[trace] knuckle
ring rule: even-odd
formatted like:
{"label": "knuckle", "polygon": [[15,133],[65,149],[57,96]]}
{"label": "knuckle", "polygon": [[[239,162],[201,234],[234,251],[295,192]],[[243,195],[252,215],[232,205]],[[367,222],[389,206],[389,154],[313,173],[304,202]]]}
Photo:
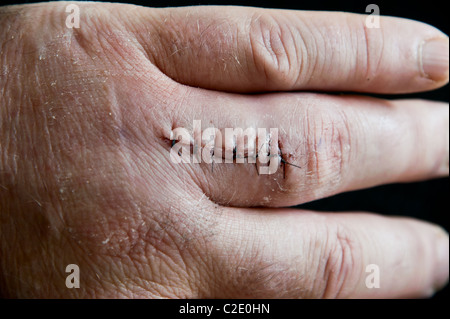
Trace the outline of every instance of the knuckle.
{"label": "knuckle", "polygon": [[297,81],[301,67],[299,48],[295,37],[293,31],[289,25],[279,20],[276,15],[267,13],[254,15],[250,18],[249,37],[251,48],[251,56],[256,69],[263,74],[268,85],[274,88],[292,88]]}
{"label": "knuckle", "polygon": [[299,277],[292,268],[284,264],[275,262],[257,261],[249,267],[238,267],[233,270],[232,280],[228,284],[233,292],[236,293],[238,298],[283,298],[302,297],[302,292],[301,287],[298,287]]}
{"label": "knuckle", "polygon": [[[308,157],[307,172],[309,179],[309,183],[316,187],[316,191],[327,193],[337,191],[339,187],[342,187],[343,179],[350,154],[350,146],[351,142],[348,121],[345,114],[337,108],[327,105],[326,109],[321,106],[315,106],[314,109],[308,107],[306,110],[305,123],[307,139],[306,145]],[[319,196],[322,194],[315,194]]]}
{"label": "knuckle", "polygon": [[345,298],[355,289],[358,279],[361,274],[361,256],[362,251],[358,239],[353,232],[349,231],[344,225],[340,224],[332,227],[327,227],[326,231],[326,239],[324,247],[322,251],[320,270],[316,279],[320,282],[315,285],[320,288],[318,292],[322,298]]}
{"label": "knuckle", "polygon": [[[116,287],[120,287],[120,291],[127,296],[138,296],[141,292],[144,296],[187,297],[194,297],[198,291],[197,283],[202,282],[205,265],[201,258],[205,255],[202,239],[195,228],[194,221],[183,212],[172,209],[157,209],[149,203],[145,203],[139,199],[132,199],[125,196],[121,202],[116,202],[111,210],[102,208],[102,215],[90,214],[74,221],[71,217],[67,235],[68,241],[74,243],[81,255],[86,257],[86,262],[98,266],[113,262],[115,266],[111,268],[109,273],[102,273],[102,280]],[[94,273],[89,272],[85,275],[93,287],[97,287]],[[174,285],[179,288],[173,290]],[[121,194],[116,194],[116,199]]]}
{"label": "knuckle", "polygon": [[[232,251],[227,252],[225,259],[223,246],[213,250],[220,253],[216,253],[214,258],[215,270],[214,280],[215,282],[211,297],[216,298],[259,298],[300,298],[305,297],[305,291],[302,284],[303,282],[302,275],[298,265],[301,264],[300,257],[294,257],[288,263],[282,258],[278,258],[261,250],[260,244],[253,244],[243,243],[241,247],[234,247]],[[235,256],[230,259],[229,256]],[[222,287],[226,287],[225,291]]]}

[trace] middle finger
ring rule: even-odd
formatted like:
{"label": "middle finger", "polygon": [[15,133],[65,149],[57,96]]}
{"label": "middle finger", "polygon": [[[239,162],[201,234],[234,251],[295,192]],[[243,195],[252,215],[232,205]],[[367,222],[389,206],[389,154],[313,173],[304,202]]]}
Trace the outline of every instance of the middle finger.
{"label": "middle finger", "polygon": [[[194,89],[189,94],[182,109],[180,105],[164,129],[163,136],[169,141],[167,155],[175,142],[179,148],[183,143],[171,133],[174,128],[184,127],[190,138],[186,149],[190,154],[188,163],[171,163],[174,170],[188,170],[205,194],[218,203],[234,206],[284,206],[295,205],[329,196],[341,192],[369,187],[386,183],[411,181],[448,175],[448,148],[449,112],[447,104],[420,100],[402,100],[392,101],[356,96],[337,96],[321,94],[291,93],[245,96]],[[248,139],[240,140],[239,136],[225,135],[225,128],[233,129],[240,128],[244,131],[248,128],[253,128],[256,135],[254,140],[255,153],[251,152]],[[268,164],[275,163],[275,169],[268,174],[261,173],[263,144],[271,151]],[[211,139],[206,129],[215,126],[222,134],[221,138],[215,137],[215,147],[208,143]],[[266,143],[257,137],[258,128],[270,133],[270,128],[277,129],[278,137],[266,135]],[[234,163],[224,163],[226,150]],[[240,153],[244,163],[236,163]],[[256,159],[256,164],[247,163]],[[219,147],[222,151],[219,157]]]}

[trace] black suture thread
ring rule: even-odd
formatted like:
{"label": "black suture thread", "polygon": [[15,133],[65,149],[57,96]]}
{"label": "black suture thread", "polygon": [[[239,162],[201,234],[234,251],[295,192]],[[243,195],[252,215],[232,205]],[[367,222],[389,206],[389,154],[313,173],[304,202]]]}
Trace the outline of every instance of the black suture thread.
{"label": "black suture thread", "polygon": [[[297,168],[301,169],[301,166],[296,165],[286,161],[283,157],[283,155],[280,148],[279,149],[280,154],[279,154],[281,163],[283,163],[283,177],[285,180],[286,176],[286,164],[289,165],[293,166]],[[212,163],[211,162],[212,168],[212,172],[214,172],[214,148],[211,153]],[[233,159],[234,161],[237,157],[237,148],[238,147],[234,146],[233,151]],[[255,163],[255,167],[257,172],[258,177],[259,176],[259,172],[257,167],[257,163]],[[172,144],[172,147],[176,144],[176,140],[171,140]],[[255,160],[258,158],[259,150],[255,156]],[[248,159],[250,157],[244,155],[243,159],[247,158]],[[270,157],[271,156],[270,151],[270,147],[269,150],[268,157]],[[180,150],[177,155],[181,156]],[[263,146],[262,144],[261,149]]]}

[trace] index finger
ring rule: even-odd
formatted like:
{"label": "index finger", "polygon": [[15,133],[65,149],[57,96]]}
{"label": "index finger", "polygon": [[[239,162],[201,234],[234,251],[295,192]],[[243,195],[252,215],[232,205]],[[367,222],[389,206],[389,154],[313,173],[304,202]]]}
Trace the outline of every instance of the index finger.
{"label": "index finger", "polygon": [[281,10],[241,7],[188,7],[159,10],[142,9],[132,23],[139,40],[151,61],[168,76],[183,84],[211,89],[238,92],[317,90],[354,91],[380,93],[402,93],[431,90],[448,83],[448,36],[430,25],[412,20],[390,17],[381,17],[379,27],[372,28],[366,24],[367,15],[336,12],[321,12]]}

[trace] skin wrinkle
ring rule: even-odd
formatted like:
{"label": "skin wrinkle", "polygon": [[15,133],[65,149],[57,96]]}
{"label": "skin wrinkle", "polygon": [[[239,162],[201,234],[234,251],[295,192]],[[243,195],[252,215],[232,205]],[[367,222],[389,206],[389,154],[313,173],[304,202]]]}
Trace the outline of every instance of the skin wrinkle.
{"label": "skin wrinkle", "polygon": [[[245,261],[235,263],[236,266],[231,267],[232,274],[225,273],[221,272],[224,278],[232,278],[230,293],[237,298],[269,298],[274,295],[277,295],[281,298],[283,298],[299,288],[295,286],[296,280],[285,280],[292,277],[298,279],[298,274],[291,270],[291,266],[274,261],[269,261],[258,253],[261,249],[251,249],[251,253],[247,254],[252,261],[250,268],[239,267],[240,264],[246,265],[250,264]],[[228,295],[217,291],[214,297],[219,298],[223,298]],[[219,269],[230,269],[229,266],[219,265]],[[223,263],[228,263],[225,259]]]}
{"label": "skin wrinkle", "polygon": [[[372,79],[374,78],[370,76],[371,72],[370,56],[370,52],[369,48],[370,48],[368,32],[366,25],[361,20],[362,26],[362,28],[364,31],[365,51],[366,59],[365,70],[366,68],[365,76],[367,81],[370,81],[371,77]],[[381,61],[381,54],[380,57],[379,62]],[[378,63],[377,68],[379,67],[379,63]]]}
{"label": "skin wrinkle", "polygon": [[[315,260],[318,255],[312,259],[308,257],[304,256],[300,253],[290,257],[288,263],[281,262],[278,255],[276,246],[267,246],[268,242],[264,243],[253,239],[257,239],[260,232],[266,234],[269,239],[271,233],[275,231],[277,225],[268,225],[267,231],[260,227],[259,221],[263,221],[263,218],[253,222],[258,223],[252,233],[256,236],[244,241],[239,241],[240,236],[237,239],[240,244],[240,247],[229,246],[221,242],[216,243],[223,246],[232,248],[231,251],[225,250],[225,255],[217,257],[218,269],[229,269],[230,273],[222,271],[219,272],[227,282],[232,278],[231,285],[226,285],[230,291],[224,292],[223,290],[212,296],[216,298],[227,298],[227,296],[234,296],[234,298],[271,298],[275,296],[279,298],[307,298],[312,296],[309,289],[307,270],[303,268],[304,264],[301,261],[306,259],[310,261]],[[231,260],[228,258],[228,254],[237,256]],[[306,241],[305,246],[310,247],[308,239]],[[239,251],[239,255],[235,255],[234,251]],[[222,277],[216,279],[222,281]],[[253,215],[249,210],[248,214]],[[234,224],[229,220],[230,225]],[[236,234],[235,230],[231,233]],[[306,239],[311,237],[305,236]],[[317,251],[313,249],[314,253]]]}
{"label": "skin wrinkle", "polygon": [[304,70],[303,75],[303,82],[299,83],[305,83],[305,85],[309,85],[314,78],[313,74],[317,67],[319,56],[317,41],[316,37],[314,36],[314,32],[308,24],[309,23],[302,23],[302,27],[306,30],[303,32],[308,35],[308,39],[310,39],[308,44],[311,48],[306,45],[305,37],[302,31],[302,43],[304,47],[304,53],[302,57],[302,64],[303,68],[299,70]]}
{"label": "skin wrinkle", "polygon": [[[189,260],[193,259],[197,260],[197,265],[208,265],[208,261],[204,259],[201,252],[191,251],[191,249],[198,246],[202,247],[205,244],[195,245],[192,240],[198,241],[204,238],[206,239],[211,236],[215,236],[212,234],[208,234],[202,229],[213,229],[214,225],[209,227],[206,225],[202,225],[200,230],[194,230],[193,235],[195,231],[195,239],[191,237],[186,238],[185,234],[181,233],[181,236],[183,239],[181,243],[177,250],[185,253],[181,253],[180,255],[186,268],[188,261]],[[205,279],[202,280],[202,276],[203,277],[209,273],[206,271],[202,272],[204,275],[197,274],[197,276],[190,276],[192,285],[195,281],[200,282],[205,282]],[[188,269],[192,275],[192,269],[196,269],[189,267]],[[199,214],[202,215],[203,211]],[[210,222],[206,222],[207,225]],[[189,227],[185,228],[189,230]],[[185,258],[185,254],[187,254]]]}
{"label": "skin wrinkle", "polygon": [[319,76],[316,77],[323,77],[325,74],[324,70],[327,63],[322,62],[328,60],[329,54],[329,50],[327,50],[327,46],[328,42],[320,27],[315,33],[313,29],[310,25],[309,29],[311,33],[314,45],[313,48],[308,51],[308,56],[313,58],[314,63],[311,63],[311,77],[314,81],[314,72]]}
{"label": "skin wrinkle", "polygon": [[[293,67],[291,66],[296,64],[293,62],[298,60],[293,59],[292,54],[290,54],[291,50],[289,50],[289,46],[286,42],[286,37],[288,37],[294,44],[294,36],[293,36],[291,28],[284,26],[285,28],[281,27],[280,30],[281,33],[277,35],[280,41],[286,55],[287,62],[287,72],[290,76],[289,77],[293,79],[293,83],[295,83],[295,80],[296,76],[291,74],[297,69],[297,67]],[[295,45],[293,45],[294,49],[295,53],[297,49]],[[292,84],[291,88],[293,88],[295,84]],[[282,34],[288,34],[287,36]]]}
{"label": "skin wrinkle", "polygon": [[[291,26],[287,24],[287,27],[292,38],[292,42],[296,44],[296,39],[299,44],[298,47],[294,45],[294,51],[295,53],[293,61],[297,61],[295,62],[298,63],[298,71],[296,75],[294,75],[295,81],[294,79],[294,83],[300,83],[300,79],[304,71],[303,72],[304,66],[304,59],[303,55],[305,50],[305,45],[303,39],[304,38],[295,31],[297,30],[293,30]],[[299,51],[301,52],[299,55]]]}
{"label": "skin wrinkle", "polygon": [[306,136],[308,136],[308,142],[306,143],[307,147],[308,160],[307,165],[307,172],[306,176],[313,180],[319,180],[319,172],[318,167],[317,152],[315,149],[316,144],[310,141],[311,138],[314,139],[314,134],[312,134],[310,114],[309,106],[306,106],[304,112],[304,117],[306,132]]}
{"label": "skin wrinkle", "polygon": [[[259,14],[256,21],[250,23],[250,28],[249,33],[250,37],[257,38],[256,43],[260,44],[255,48],[259,48],[254,54],[253,58],[256,64],[261,60],[263,65],[264,71],[268,82],[273,82],[277,83],[281,80],[283,84],[287,79],[289,81],[293,78],[290,75],[292,69],[291,64],[290,54],[286,46],[286,30],[284,30],[283,25],[276,21],[274,16],[263,14]],[[287,86],[294,86],[288,83]]]}
{"label": "skin wrinkle", "polygon": [[[227,61],[225,65],[232,63],[236,63],[233,68],[229,69],[229,71],[235,71],[239,72],[242,68],[241,62],[239,60],[236,52],[228,49],[228,43],[236,42],[235,48],[239,48],[239,36],[237,36],[237,30],[235,31],[236,35],[234,38],[232,35],[232,24],[225,19],[220,22],[216,20],[210,22],[199,35],[200,40],[200,44],[196,54],[197,58],[201,58],[200,54],[203,50],[208,55],[216,55],[218,56],[216,64],[220,63],[217,61]],[[198,38],[194,37],[190,40],[191,44],[196,42]],[[212,38],[215,45],[207,45],[211,40]],[[210,30],[213,26],[214,30]],[[216,36],[220,33],[220,37]]]}
{"label": "skin wrinkle", "polygon": [[[351,236],[352,233],[347,231],[344,225],[338,225],[336,232],[336,239],[334,243],[336,246],[337,253],[333,251],[332,254],[337,254],[338,258],[338,267],[334,270],[334,274],[336,277],[335,281],[336,287],[334,287],[334,298],[346,298],[348,295],[348,290],[352,291],[352,287],[353,283],[348,283],[359,274],[357,270],[363,268],[355,266],[360,262],[357,261],[361,260],[358,255],[360,251],[359,247],[355,248],[357,244],[357,240]],[[332,293],[329,289],[325,294]]]}
{"label": "skin wrinkle", "polygon": [[[165,265],[172,265],[171,267],[175,266],[175,268],[172,268],[173,273],[181,274],[176,270],[178,263],[173,259],[176,255],[164,253],[169,250],[159,248],[153,249],[152,253],[147,251],[149,248],[144,248],[147,252],[144,256],[159,256],[158,259],[160,261],[165,260]],[[151,281],[151,285],[156,284],[162,287],[167,285],[167,283],[171,282],[170,280],[156,279],[158,278],[151,279],[146,276],[141,278],[147,278],[149,279],[144,279],[147,283],[147,291],[159,291],[155,288],[149,289],[148,288],[152,287],[148,285]],[[144,243],[148,247],[152,246],[153,248],[154,241],[149,239],[147,235],[143,237],[144,241],[140,240],[138,242]],[[132,261],[135,260],[139,260],[143,254],[134,255],[131,251],[125,255]],[[165,244],[171,246],[173,239],[171,239]],[[164,230],[164,234],[165,233],[170,235],[172,231],[168,231]],[[149,273],[157,274],[161,272],[153,271]],[[130,287],[129,292],[134,291],[134,287]],[[131,248],[135,251],[137,247],[136,245]],[[154,263],[150,261],[147,265],[153,265]],[[162,260],[160,257],[164,255],[165,256]],[[132,282],[139,286],[141,286],[138,283]],[[150,227],[148,232],[152,231]],[[160,237],[160,235],[157,236]],[[154,258],[156,257],[151,257]]]}
{"label": "skin wrinkle", "polygon": [[[344,120],[338,119],[338,121],[331,123],[331,135],[332,153],[330,156],[333,162],[331,170],[334,170],[337,166],[337,170],[330,173],[332,176],[331,187],[336,192],[338,187],[342,184],[342,168],[344,164],[344,145],[346,138],[343,133],[341,126],[345,128]],[[338,112],[340,116],[343,112]]]}
{"label": "skin wrinkle", "polygon": [[[153,56],[152,52],[146,49],[145,45],[143,45],[146,50],[147,54],[150,58],[150,61],[160,70],[166,70],[170,69],[171,72],[174,72],[174,79],[178,78],[177,73],[177,69],[171,68],[170,58],[172,58],[175,53],[183,49],[178,49],[178,45],[179,46],[184,49],[184,45],[179,43],[180,39],[178,34],[176,32],[171,26],[173,18],[171,12],[168,18],[167,16],[163,21],[163,25],[158,25],[156,29],[157,29],[158,35],[157,39],[162,39],[159,41],[166,41],[166,43],[162,43],[159,47],[164,52],[160,55],[166,58],[161,59],[157,59]],[[148,43],[145,40],[141,40],[141,43]],[[179,34],[186,34],[186,32],[182,32]],[[166,74],[169,72],[161,71]],[[175,47],[175,50],[172,49]]]}
{"label": "skin wrinkle", "polygon": [[[259,41],[256,40],[254,36],[251,36],[254,32],[250,31],[254,28],[254,24],[258,22],[259,24],[259,20],[262,14],[253,13],[249,20],[248,21],[248,25],[246,26],[246,30],[247,32],[250,36],[248,36],[248,40],[250,45],[250,52],[251,56],[250,59],[253,63],[254,68],[259,71],[263,70],[264,76],[264,82],[265,86],[268,86],[269,78],[266,67],[265,62],[261,65],[261,63],[258,63],[258,60],[254,58],[257,54],[257,45],[259,45]],[[256,14],[256,19],[255,17]]]}
{"label": "skin wrinkle", "polygon": [[[339,114],[342,119],[344,131],[343,136],[339,133],[339,143],[341,155],[341,159],[339,163],[339,169],[338,176],[340,176],[340,183],[345,182],[344,176],[348,176],[348,171],[345,163],[349,163],[351,162],[350,158],[354,147],[352,144],[353,141],[349,124],[348,118],[343,111],[340,111]],[[345,189],[346,185],[341,185],[341,189]]]}
{"label": "skin wrinkle", "polygon": [[[29,206],[28,212],[29,211],[34,211],[37,213],[33,215],[37,217],[33,218],[38,222],[34,224],[34,229],[36,229],[41,235],[41,236],[45,235],[47,228],[47,224],[46,224],[42,222],[46,220],[44,215],[42,213],[42,205],[43,207],[42,201],[37,199],[37,196],[30,192],[26,190],[25,191],[25,197],[27,197],[23,203],[22,202],[22,206],[26,206],[25,205]],[[13,159],[17,158],[14,154]],[[22,181],[18,181],[19,183]],[[19,114],[19,110],[18,113],[16,114]],[[38,226],[41,225],[43,226]]]}

